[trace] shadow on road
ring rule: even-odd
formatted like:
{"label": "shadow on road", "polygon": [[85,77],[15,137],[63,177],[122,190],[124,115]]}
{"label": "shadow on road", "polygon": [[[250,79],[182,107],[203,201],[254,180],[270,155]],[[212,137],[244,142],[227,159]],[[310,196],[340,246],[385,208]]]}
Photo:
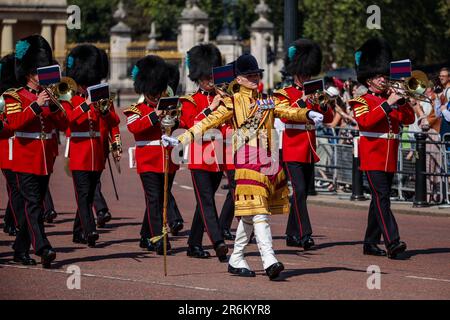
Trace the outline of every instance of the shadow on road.
{"label": "shadow on road", "polygon": [[105,260],[128,259],[132,259],[138,261],[141,259],[149,259],[153,257],[150,254],[145,252],[132,252],[128,253],[118,253],[107,255],[100,255],[85,257],[81,257],[57,261],[51,267],[55,269],[62,268],[67,265],[78,264],[84,262],[92,262]]}
{"label": "shadow on road", "polygon": [[322,267],[324,268],[306,269],[288,269],[281,273],[280,277],[273,281],[285,281],[290,278],[300,276],[311,274],[321,274],[334,272],[341,271],[346,271],[355,272],[366,273],[366,270],[360,270],[342,267]]}
{"label": "shadow on road", "polygon": [[428,249],[408,250],[402,254],[397,257],[396,260],[407,260],[414,256],[421,255],[441,254],[450,253],[450,248],[430,248]]}

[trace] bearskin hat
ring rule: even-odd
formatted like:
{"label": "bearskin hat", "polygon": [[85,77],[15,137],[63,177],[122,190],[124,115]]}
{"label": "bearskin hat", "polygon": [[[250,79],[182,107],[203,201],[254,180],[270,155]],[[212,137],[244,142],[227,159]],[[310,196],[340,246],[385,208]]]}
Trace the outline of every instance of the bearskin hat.
{"label": "bearskin hat", "polygon": [[174,94],[176,95],[180,80],[180,74],[178,66],[170,63],[167,63],[168,75],[169,79],[168,82],[168,86],[170,86],[173,91]]}
{"label": "bearskin hat", "polygon": [[109,60],[108,55],[105,50],[101,49],[99,49],[101,54],[102,64],[103,70],[102,75],[102,79],[107,79],[109,74]]}
{"label": "bearskin hat", "polygon": [[161,57],[153,55],[149,55],[139,60],[134,67],[132,72],[132,76],[134,81],[134,86],[136,93],[141,94],[155,96],[162,93],[166,91],[168,85],[169,79],[169,73],[167,69],[167,64]]}
{"label": "bearskin hat", "polygon": [[321,71],[322,59],[322,51],[319,45],[315,42],[311,40],[307,39],[298,39],[289,47],[288,52],[285,58],[285,62],[286,70],[289,74],[293,76],[297,75],[309,77],[318,75]]}
{"label": "bearskin hat", "polygon": [[7,90],[18,86],[15,75],[15,57],[13,53],[10,54],[5,56],[0,60],[0,95],[2,94]]}
{"label": "bearskin hat", "polygon": [[82,44],[72,49],[67,58],[66,65],[66,75],[74,80],[79,85],[88,87],[94,85],[99,84],[105,76],[105,67],[104,58],[102,55],[101,50],[94,46],[89,44]]}
{"label": "bearskin hat", "polygon": [[36,74],[38,68],[52,65],[53,59],[52,49],[47,41],[41,35],[32,35],[20,40],[16,43],[15,54],[15,72],[17,81],[21,85],[25,85],[27,81],[26,77],[31,74]]}
{"label": "bearskin hat", "polygon": [[358,81],[363,84],[370,78],[380,74],[387,75],[390,73],[390,63],[392,60],[392,51],[390,46],[385,39],[377,38],[373,38],[366,41],[355,53],[355,62]]}
{"label": "bearskin hat", "polygon": [[189,77],[192,81],[196,82],[205,77],[210,77],[212,74],[212,70],[214,67],[218,67],[222,65],[222,58],[221,53],[215,45],[211,44],[200,44],[190,49],[187,54],[186,61],[187,66],[189,70]]}

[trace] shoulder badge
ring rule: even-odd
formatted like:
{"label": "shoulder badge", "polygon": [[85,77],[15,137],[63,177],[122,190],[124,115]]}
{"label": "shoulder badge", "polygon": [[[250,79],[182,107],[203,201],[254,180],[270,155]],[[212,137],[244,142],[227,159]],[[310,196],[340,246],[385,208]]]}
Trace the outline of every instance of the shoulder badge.
{"label": "shoulder badge", "polygon": [[288,99],[289,99],[289,96],[286,90],[286,88],[282,88],[284,89],[279,89],[274,92],[274,94],[277,94],[282,96]]}
{"label": "shoulder badge", "polygon": [[367,101],[363,98],[362,97],[358,97],[351,100],[349,100],[349,105],[353,108],[355,118],[359,118],[360,116],[369,112],[370,111],[369,108]]}
{"label": "shoulder badge", "polygon": [[184,101],[182,100],[188,101],[195,105],[196,107],[197,105],[193,97],[193,95],[187,95],[180,98],[181,101]]}
{"label": "shoulder badge", "polygon": [[3,93],[3,98],[5,99],[10,98],[14,100],[14,101],[5,104],[5,110],[7,115],[9,115],[17,113],[22,112],[22,103],[21,98],[18,92],[18,91],[23,88],[13,88],[9,89]]}
{"label": "shoulder badge", "polygon": [[142,115],[141,111],[137,108],[137,104],[133,104],[135,105],[131,105],[128,109],[124,110],[124,112],[123,113],[128,116],[128,115],[132,114],[136,114],[140,116],[142,116]]}

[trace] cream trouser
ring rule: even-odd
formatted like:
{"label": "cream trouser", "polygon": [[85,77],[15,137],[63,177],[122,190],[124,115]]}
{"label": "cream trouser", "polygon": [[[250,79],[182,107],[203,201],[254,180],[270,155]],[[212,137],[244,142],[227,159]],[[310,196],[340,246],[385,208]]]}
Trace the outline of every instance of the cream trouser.
{"label": "cream trouser", "polygon": [[251,270],[244,257],[244,251],[250,239],[250,237],[253,231],[255,236],[263,264],[264,269],[265,269],[278,262],[274,255],[274,251],[272,247],[272,240],[271,231],[269,223],[269,215],[256,215],[254,216],[242,216],[237,229],[233,252],[228,263],[235,268],[246,268]]}

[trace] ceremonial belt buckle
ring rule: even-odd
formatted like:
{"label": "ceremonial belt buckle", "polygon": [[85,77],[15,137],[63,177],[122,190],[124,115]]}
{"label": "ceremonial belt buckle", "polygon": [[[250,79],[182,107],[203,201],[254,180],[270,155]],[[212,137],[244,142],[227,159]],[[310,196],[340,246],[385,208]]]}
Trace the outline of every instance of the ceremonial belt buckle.
{"label": "ceremonial belt buckle", "polygon": [[392,140],[395,139],[395,134],[391,132],[389,133],[388,134],[388,139]]}
{"label": "ceremonial belt buckle", "polygon": [[307,123],[306,125],[305,123],[305,130],[310,131],[314,130],[314,126],[311,124]]}
{"label": "ceremonial belt buckle", "polygon": [[91,138],[95,138],[95,131],[91,130],[89,130],[89,135]]}
{"label": "ceremonial belt buckle", "polygon": [[41,132],[40,135],[40,139],[42,140],[46,140],[47,138],[47,133],[43,132]]}

